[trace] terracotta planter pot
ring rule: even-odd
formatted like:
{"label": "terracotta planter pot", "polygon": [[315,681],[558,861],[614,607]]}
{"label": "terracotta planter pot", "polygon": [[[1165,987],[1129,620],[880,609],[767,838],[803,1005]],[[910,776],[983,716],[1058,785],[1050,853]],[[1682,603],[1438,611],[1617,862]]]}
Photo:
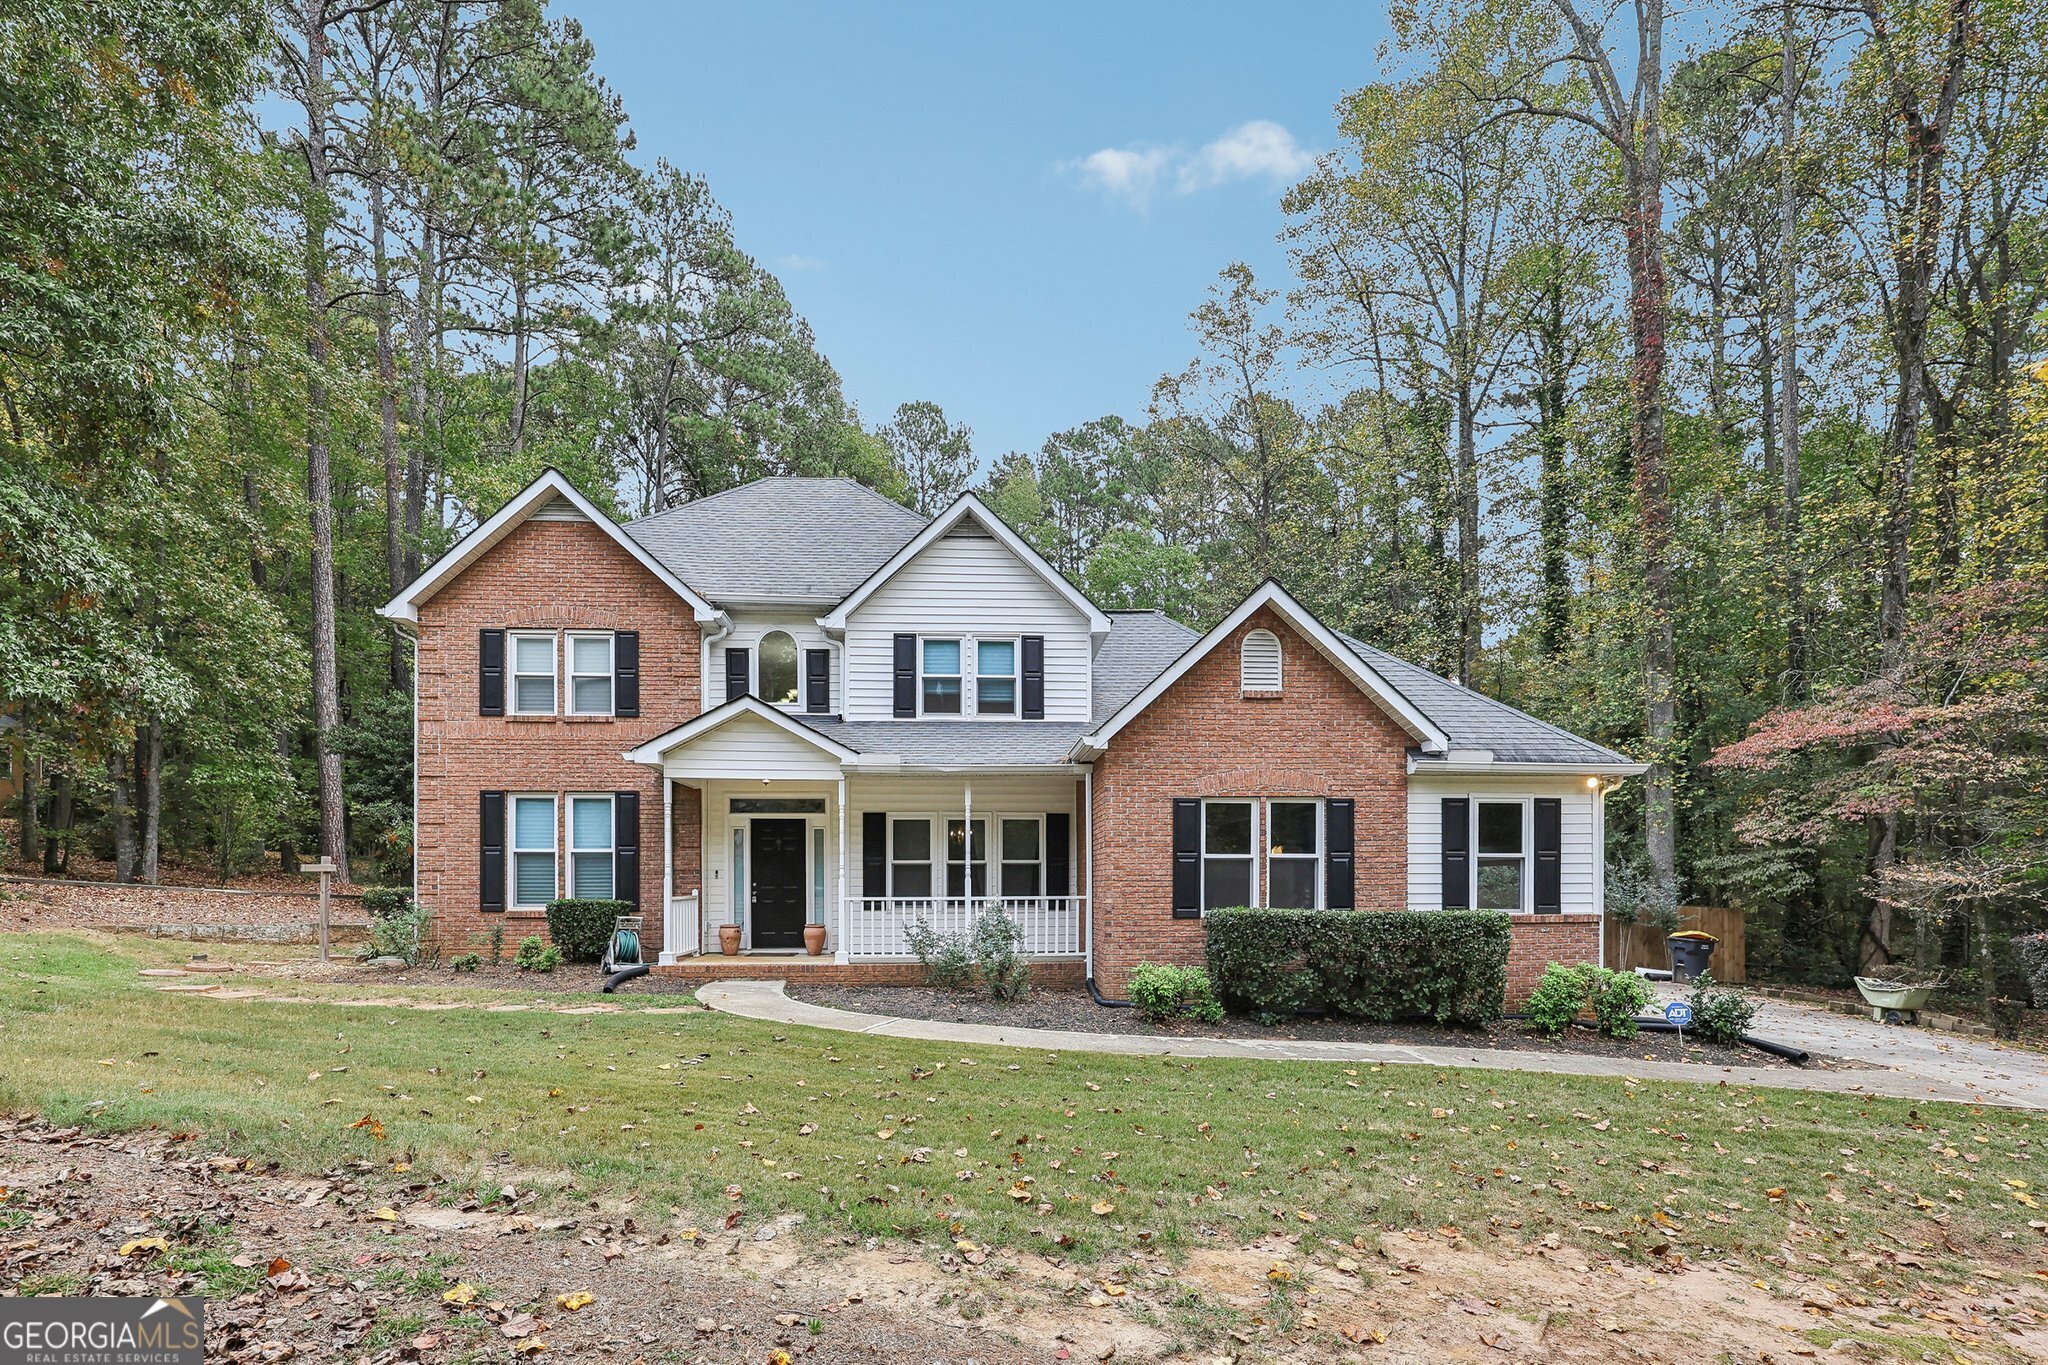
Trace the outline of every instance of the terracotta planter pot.
{"label": "terracotta planter pot", "polygon": [[823,924],[807,924],[802,932],[806,951],[810,956],[817,956],[821,954],[826,944],[827,930]]}
{"label": "terracotta planter pot", "polygon": [[732,924],[719,925],[719,943],[721,954],[729,956],[737,955],[740,949],[741,935],[740,926]]}

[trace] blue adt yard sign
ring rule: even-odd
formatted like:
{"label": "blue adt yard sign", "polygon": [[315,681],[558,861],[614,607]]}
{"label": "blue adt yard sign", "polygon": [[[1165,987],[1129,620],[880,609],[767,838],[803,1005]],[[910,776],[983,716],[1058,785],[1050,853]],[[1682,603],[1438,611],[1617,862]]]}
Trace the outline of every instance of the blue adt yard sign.
{"label": "blue adt yard sign", "polygon": [[1681,1030],[1692,1022],[1693,1012],[1691,1005],[1682,1001],[1673,1001],[1666,1005],[1664,1011],[1665,1020]]}

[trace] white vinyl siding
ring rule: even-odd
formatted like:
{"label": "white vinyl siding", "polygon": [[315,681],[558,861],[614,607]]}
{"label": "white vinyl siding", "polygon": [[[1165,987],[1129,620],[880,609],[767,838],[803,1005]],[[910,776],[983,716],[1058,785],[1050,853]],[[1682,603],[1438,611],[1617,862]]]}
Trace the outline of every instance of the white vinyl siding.
{"label": "white vinyl siding", "polygon": [[[1441,909],[1442,801],[1445,797],[1470,797],[1477,803],[1490,800],[1520,800],[1528,804],[1537,796],[1560,798],[1561,820],[1560,874],[1561,910],[1565,913],[1598,913],[1601,907],[1605,875],[1600,865],[1602,844],[1598,827],[1601,803],[1582,777],[1505,777],[1435,776],[1420,771],[1409,778],[1408,815],[1408,901],[1411,909]],[[1525,906],[1532,892],[1533,868],[1524,867]],[[1533,840],[1533,824],[1525,824],[1525,840]]]}
{"label": "white vinyl siding", "polygon": [[[845,712],[849,719],[889,719],[893,714],[893,637],[901,632],[927,638],[1018,640],[1027,633],[1045,638],[1045,719],[1079,721],[1089,717],[1092,649],[1086,617],[992,536],[952,535],[940,539],[902,567],[851,615],[845,637],[847,686]],[[1022,710],[1022,645],[1017,648],[1017,709]]]}
{"label": "white vinyl siding", "polygon": [[761,781],[790,779],[836,781],[841,772],[837,759],[775,723],[755,715],[741,714],[694,740],[689,749],[691,780],[701,777],[752,780],[759,796]]}
{"label": "white vinyl siding", "polygon": [[826,648],[832,657],[828,672],[828,700],[836,705],[842,689],[838,647],[816,626],[815,615],[796,616],[781,612],[735,611],[733,632],[721,641],[704,647],[703,709],[709,710],[725,701],[725,652],[728,647],[744,648],[750,652],[750,688],[755,696],[775,704],[766,690],[773,680],[762,676],[762,658],[771,636],[786,635],[794,642],[796,656],[796,700],[782,708],[799,714],[807,708],[807,652]]}

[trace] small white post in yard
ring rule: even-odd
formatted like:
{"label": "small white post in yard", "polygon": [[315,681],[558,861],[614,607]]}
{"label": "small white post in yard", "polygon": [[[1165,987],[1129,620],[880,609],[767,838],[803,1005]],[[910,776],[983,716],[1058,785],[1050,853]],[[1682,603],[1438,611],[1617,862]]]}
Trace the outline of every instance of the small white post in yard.
{"label": "small white post in yard", "polygon": [[323,963],[329,961],[331,879],[338,869],[331,857],[323,856],[318,862],[302,864],[299,870],[306,874],[318,874],[320,879],[319,904],[319,956]]}

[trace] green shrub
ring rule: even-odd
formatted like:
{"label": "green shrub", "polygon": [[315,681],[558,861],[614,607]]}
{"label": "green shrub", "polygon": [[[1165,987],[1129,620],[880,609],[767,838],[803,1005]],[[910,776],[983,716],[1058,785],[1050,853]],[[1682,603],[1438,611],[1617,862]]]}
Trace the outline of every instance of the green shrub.
{"label": "green shrub", "polygon": [[971,989],[974,983],[974,965],[965,938],[958,934],[940,933],[921,917],[906,930],[908,946],[923,968],[925,984],[934,989],[962,991]]}
{"label": "green shrub", "polygon": [[513,964],[520,970],[545,974],[553,972],[562,962],[562,954],[558,947],[546,944],[539,935],[527,935],[520,940]]}
{"label": "green shrub", "polygon": [[988,908],[977,919],[970,933],[968,947],[981,988],[990,998],[1000,1002],[1012,1001],[1024,995],[1029,989],[1029,963],[1024,953],[1025,933],[1020,923],[1000,909]]}
{"label": "green shrub", "polygon": [[2026,975],[2035,1007],[2048,1009],[2048,933],[2036,933],[2015,937],[2011,944]]}
{"label": "green shrub", "polygon": [[450,959],[449,966],[457,972],[473,972],[479,969],[482,959],[478,953],[469,952]]}
{"label": "green shrub", "polygon": [[374,886],[363,889],[361,899],[364,910],[375,920],[399,914],[407,909],[411,899],[410,893],[406,888],[389,886]]}
{"label": "green shrub", "polygon": [[1525,1008],[1529,1029],[1550,1037],[1560,1037],[1579,1015],[1587,999],[1587,986],[1582,967],[1551,963],[1546,967]]}
{"label": "green shrub", "polygon": [[1144,1017],[1156,1024],[1190,1019],[1207,1023],[1220,1023],[1225,1015],[1204,968],[1140,962],[1135,971],[1128,990],[1132,1003]]}
{"label": "green shrub", "polygon": [[1760,1006],[1738,990],[1717,987],[1710,973],[1703,973],[1696,980],[1689,1000],[1693,1017],[1687,1029],[1707,1041],[1732,1045],[1748,1030]]}
{"label": "green shrub", "polygon": [[574,962],[596,962],[601,960],[619,917],[634,914],[632,903],[616,899],[587,899],[565,898],[551,901],[546,905],[546,917],[552,940],[566,960]]}
{"label": "green shrub", "polygon": [[1638,1017],[1650,1004],[1652,993],[1646,981],[1631,972],[1626,973],[1591,967],[1588,976],[1590,1001],[1600,1031],[1617,1039],[1631,1039],[1639,1034]]}
{"label": "green shrub", "polygon": [[407,905],[397,911],[373,915],[366,928],[373,956],[397,957],[410,966],[420,959],[422,943],[431,922],[430,912],[423,906]]}
{"label": "green shrub", "polygon": [[1441,1024],[1484,1025],[1504,1013],[1510,933],[1509,915],[1490,911],[1321,911],[1233,908],[1211,912],[1205,922],[1208,972],[1223,1005],[1238,1012],[1289,1015],[1305,1010],[1342,1014],[1375,1023],[1425,1019]]}

